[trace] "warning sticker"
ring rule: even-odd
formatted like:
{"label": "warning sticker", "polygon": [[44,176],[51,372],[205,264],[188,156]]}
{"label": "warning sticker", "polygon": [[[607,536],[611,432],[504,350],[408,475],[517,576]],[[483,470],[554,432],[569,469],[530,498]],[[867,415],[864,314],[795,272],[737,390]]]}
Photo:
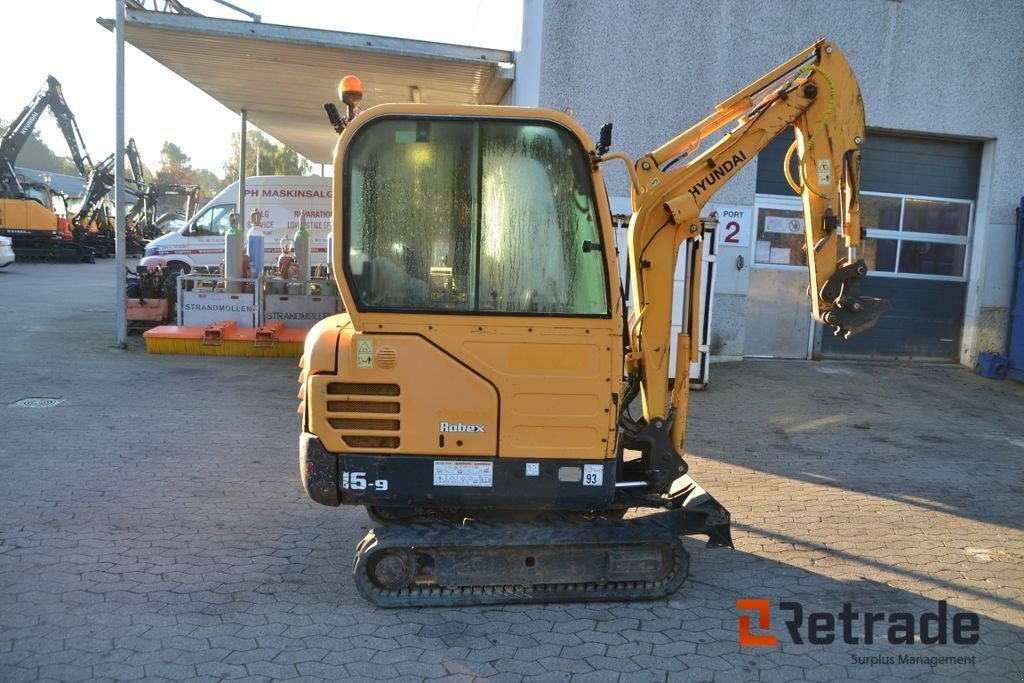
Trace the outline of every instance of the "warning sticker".
{"label": "warning sticker", "polygon": [[831,167],[830,160],[826,158],[817,159],[818,185],[832,185]]}
{"label": "warning sticker", "polygon": [[493,487],[493,467],[491,462],[433,461],[433,485],[438,486],[483,487]]}
{"label": "warning sticker", "polygon": [[373,364],[373,344],[372,340],[366,339],[361,339],[357,342],[356,357],[356,363],[358,368],[370,368]]}

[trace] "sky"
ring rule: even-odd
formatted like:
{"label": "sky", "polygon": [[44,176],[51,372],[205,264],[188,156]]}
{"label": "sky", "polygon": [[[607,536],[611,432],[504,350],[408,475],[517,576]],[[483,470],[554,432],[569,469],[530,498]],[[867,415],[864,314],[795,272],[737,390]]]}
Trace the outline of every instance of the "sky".
{"label": "sky", "polygon": [[[0,119],[14,119],[51,74],[61,82],[66,101],[76,117],[90,156],[96,164],[113,150],[115,133],[115,35],[95,22],[98,17],[113,18],[117,0],[0,0],[4,15],[5,64],[0,91]],[[263,22],[511,50],[520,48],[522,0],[232,0],[232,4],[261,15]],[[194,168],[207,168],[220,175],[229,156],[231,134],[240,128],[238,117],[199,89],[128,44],[125,48],[125,135],[135,138],[144,163],[155,171],[159,165],[159,152],[165,140],[178,144],[191,158]],[[68,156],[67,144],[51,117],[45,116],[36,127],[43,139],[58,155]],[[211,0],[182,0],[185,5],[205,15],[244,20],[249,19]],[[144,0],[150,9],[154,0]]]}

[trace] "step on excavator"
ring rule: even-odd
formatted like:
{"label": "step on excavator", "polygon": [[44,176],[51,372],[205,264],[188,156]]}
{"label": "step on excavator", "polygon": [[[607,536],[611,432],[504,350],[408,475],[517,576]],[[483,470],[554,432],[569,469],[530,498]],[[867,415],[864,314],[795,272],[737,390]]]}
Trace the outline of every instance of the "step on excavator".
{"label": "step on excavator", "polygon": [[[799,171],[789,182],[802,197],[812,316],[845,338],[871,327],[889,304],[858,293],[867,268],[856,252],[861,240],[858,198],[860,150],[864,139],[864,110],[856,78],[836,45],[821,39],[717,106],[709,116],[635,162],[611,147],[610,125],[603,128],[597,144],[566,114],[537,108],[390,104],[360,110],[361,84],[349,75],[339,88],[345,111],[324,105],[339,135],[334,158],[334,270],[346,310],[311,329],[300,364],[300,479],[308,495],[321,505],[364,505],[376,525],[356,547],[353,571],[357,589],[370,601],[383,607],[654,599],[671,595],[687,579],[690,561],[681,537],[705,535],[710,546],[732,546],[729,511],[691,478],[684,455],[688,383],[669,383],[672,310],[682,305],[684,330],[678,336],[675,378],[685,378],[695,353],[700,273],[706,203],[776,136],[792,125]],[[634,314],[626,317],[602,168],[611,161],[625,162],[632,187],[628,246]],[[687,259],[683,301],[673,301],[673,276],[678,258]],[[728,125],[726,134],[702,151],[702,142]]]}

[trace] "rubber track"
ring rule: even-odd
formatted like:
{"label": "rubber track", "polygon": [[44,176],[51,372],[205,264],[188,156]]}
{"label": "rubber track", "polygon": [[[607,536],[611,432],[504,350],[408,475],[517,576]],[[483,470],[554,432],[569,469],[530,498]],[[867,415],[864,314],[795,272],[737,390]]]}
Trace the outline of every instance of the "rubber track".
{"label": "rubber track", "polygon": [[93,251],[77,242],[68,240],[50,239],[40,239],[22,236],[13,236],[13,247],[18,261],[51,261],[73,263],[87,262],[94,263]]}
{"label": "rubber track", "polygon": [[[600,520],[585,522],[550,521],[546,522],[503,523],[476,522],[468,524],[444,523],[416,523],[385,525],[371,530],[357,546],[353,569],[357,588],[366,599],[381,607],[410,607],[486,605],[517,603],[537,603],[653,600],[663,598],[675,592],[687,578],[689,571],[689,556],[678,536],[663,526],[649,520],[637,519],[620,521]],[[505,547],[606,544],[618,549],[630,545],[650,545],[669,546],[675,565],[662,580],[594,583],[570,583],[535,585],[486,585],[454,587],[418,584],[395,590],[384,589],[373,582],[368,573],[370,561],[376,553],[393,548],[407,549]]]}

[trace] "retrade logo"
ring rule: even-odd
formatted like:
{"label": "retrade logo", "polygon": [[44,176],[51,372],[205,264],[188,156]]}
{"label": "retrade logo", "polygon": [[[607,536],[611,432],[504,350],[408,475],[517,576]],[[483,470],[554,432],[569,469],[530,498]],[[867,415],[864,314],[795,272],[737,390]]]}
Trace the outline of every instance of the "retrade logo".
{"label": "retrade logo", "polygon": [[[806,612],[801,603],[786,601],[778,603],[779,609],[790,614],[783,622],[791,642],[798,645],[806,643],[814,645],[830,644],[839,640],[847,644],[873,644],[876,639],[893,645],[942,644],[973,645],[980,641],[980,616],[972,612],[958,612],[951,614],[946,601],[937,601],[935,610],[916,614],[909,612],[856,612],[850,603],[844,603],[838,612]],[[774,635],[766,632],[771,629],[771,604],[768,599],[742,598],[736,600],[736,610],[753,613],[757,616],[756,634],[752,614],[739,614],[738,619],[738,641],[741,646],[777,646],[780,640]]]}
{"label": "retrade logo", "polygon": [[[738,624],[739,630],[739,645],[744,646],[774,646],[778,644],[777,638],[773,635],[755,634],[751,632],[751,615],[740,615]],[[748,610],[757,612],[758,620],[758,630],[767,631],[770,627],[770,603],[768,599],[736,599],[736,609],[741,610]]]}

